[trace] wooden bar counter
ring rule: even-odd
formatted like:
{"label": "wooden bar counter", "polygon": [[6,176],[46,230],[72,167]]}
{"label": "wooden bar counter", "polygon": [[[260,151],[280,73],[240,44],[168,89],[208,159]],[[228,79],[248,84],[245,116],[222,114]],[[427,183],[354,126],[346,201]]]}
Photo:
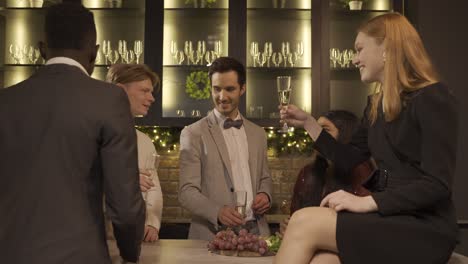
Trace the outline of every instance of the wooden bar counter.
{"label": "wooden bar counter", "polygon": [[[228,264],[272,264],[274,257],[233,257],[214,254],[208,251],[207,245],[208,241],[198,240],[175,240],[163,239],[153,243],[146,243],[142,244],[142,249],[139,264],[221,264],[225,263]],[[118,260],[120,259],[119,254],[115,241],[108,241],[110,253],[113,263],[119,263]]]}
{"label": "wooden bar counter", "polygon": [[[217,255],[209,252],[206,246],[208,242],[201,240],[179,240],[163,239],[153,243],[143,243],[139,264],[269,264],[273,263],[274,257],[233,257]],[[111,257],[114,264],[120,263],[119,251],[117,249],[115,241],[108,241],[109,248]],[[468,258],[460,254],[454,253],[451,258],[448,264],[468,264]]]}

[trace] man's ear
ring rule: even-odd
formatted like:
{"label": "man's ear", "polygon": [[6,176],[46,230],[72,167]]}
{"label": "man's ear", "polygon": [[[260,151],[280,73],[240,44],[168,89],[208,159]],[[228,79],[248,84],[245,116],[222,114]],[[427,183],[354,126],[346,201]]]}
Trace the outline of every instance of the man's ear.
{"label": "man's ear", "polygon": [[118,83],[115,84],[120,87],[126,92],[127,92],[127,88],[124,84]]}
{"label": "man's ear", "polygon": [[97,44],[92,48],[89,60],[90,64],[95,64],[96,59],[100,46],[101,45]]}
{"label": "man's ear", "polygon": [[246,91],[246,84],[243,84],[240,89],[240,95],[243,95]]}
{"label": "man's ear", "polygon": [[40,40],[38,44],[39,48],[40,54],[43,59],[46,60],[48,59],[47,54],[47,44],[45,42],[41,41]]}

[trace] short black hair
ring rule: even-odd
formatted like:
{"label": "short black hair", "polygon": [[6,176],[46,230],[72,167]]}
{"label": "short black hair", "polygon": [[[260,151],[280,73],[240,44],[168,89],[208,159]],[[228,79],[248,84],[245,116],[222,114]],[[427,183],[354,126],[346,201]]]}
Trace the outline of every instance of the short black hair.
{"label": "short black hair", "polygon": [[238,82],[241,87],[245,84],[246,80],[246,70],[243,64],[237,60],[231,57],[220,57],[213,61],[209,68],[209,74],[210,82],[212,79],[212,75],[217,72],[222,73],[228,72],[230,71],[234,71],[237,73],[238,77]]}
{"label": "short black hair", "polygon": [[45,21],[45,31],[47,44],[50,49],[84,49],[88,43],[90,34],[96,35],[96,31],[94,19],[92,12],[85,8],[82,4],[73,2],[66,2],[50,6],[47,10]]}

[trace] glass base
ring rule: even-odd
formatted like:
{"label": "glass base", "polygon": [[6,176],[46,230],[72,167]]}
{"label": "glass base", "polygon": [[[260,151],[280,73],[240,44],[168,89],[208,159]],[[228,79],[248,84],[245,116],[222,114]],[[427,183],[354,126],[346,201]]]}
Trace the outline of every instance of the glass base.
{"label": "glass base", "polygon": [[283,127],[282,127],[278,130],[276,131],[279,133],[287,133],[289,132],[289,128],[286,123],[285,125],[284,123]]}

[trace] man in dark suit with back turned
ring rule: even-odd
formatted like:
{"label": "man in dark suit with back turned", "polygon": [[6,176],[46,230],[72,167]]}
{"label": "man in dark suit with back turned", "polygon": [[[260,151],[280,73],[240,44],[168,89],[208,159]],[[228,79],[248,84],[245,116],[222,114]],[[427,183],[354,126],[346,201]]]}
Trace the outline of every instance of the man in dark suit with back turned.
{"label": "man in dark suit with back turned", "polygon": [[41,52],[48,62],[31,77],[11,88],[0,89],[0,263],[76,264],[93,263],[111,263],[105,239],[102,198],[105,193],[107,209],[114,226],[114,232],[122,258],[126,261],[136,262],[139,256],[144,227],[145,209],[139,186],[135,130],[127,96],[121,88],[89,77],[93,70],[98,47],[96,43],[96,30],[92,13],[79,4],[63,4],[54,5],[48,9],[45,20],[45,30],[46,42],[40,44]]}

